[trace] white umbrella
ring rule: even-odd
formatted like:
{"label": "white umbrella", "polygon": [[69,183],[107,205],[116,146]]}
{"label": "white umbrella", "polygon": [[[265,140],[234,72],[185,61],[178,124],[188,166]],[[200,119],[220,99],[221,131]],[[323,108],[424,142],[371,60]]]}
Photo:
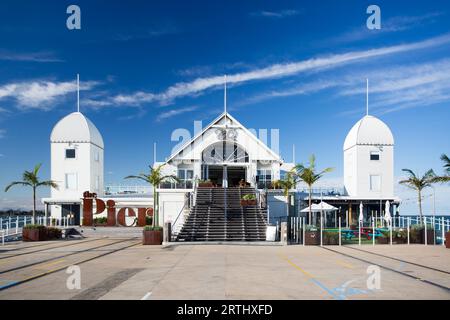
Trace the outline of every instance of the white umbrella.
{"label": "white umbrella", "polygon": [[385,215],[384,217],[385,221],[389,223],[391,219],[390,212],[390,203],[388,199],[385,204]]}
{"label": "white umbrella", "polygon": [[[318,204],[314,204],[314,202],[311,206],[311,210],[312,212],[329,211],[334,211],[339,209],[325,202],[322,202]],[[309,212],[309,207],[307,207],[303,209],[302,208],[301,212]]]}
{"label": "white umbrella", "polygon": [[359,216],[359,220],[362,224],[363,220],[363,204],[364,203],[360,202],[360,206],[359,207],[360,211]]}

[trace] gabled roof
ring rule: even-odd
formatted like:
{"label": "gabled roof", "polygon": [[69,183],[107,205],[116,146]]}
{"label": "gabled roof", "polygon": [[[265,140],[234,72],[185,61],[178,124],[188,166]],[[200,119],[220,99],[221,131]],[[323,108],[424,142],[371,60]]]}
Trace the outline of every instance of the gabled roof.
{"label": "gabled roof", "polygon": [[199,133],[195,136],[188,142],[186,143],[179,149],[170,156],[165,162],[166,163],[170,161],[179,154],[200,137],[209,129],[220,122],[225,117],[229,119],[237,125],[241,129],[251,137],[256,143],[262,147],[272,155],[277,161],[283,162],[279,155],[277,154],[264,143],[253,134],[243,125],[237,120],[227,112],[224,112],[215,119]]}

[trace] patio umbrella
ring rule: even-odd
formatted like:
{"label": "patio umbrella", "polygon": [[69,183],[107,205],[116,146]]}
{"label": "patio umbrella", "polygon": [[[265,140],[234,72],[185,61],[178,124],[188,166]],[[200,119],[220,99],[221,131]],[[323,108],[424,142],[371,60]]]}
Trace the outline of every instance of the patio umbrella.
{"label": "patio umbrella", "polygon": [[364,203],[360,202],[360,206],[359,207],[360,211],[359,216],[359,220],[362,224],[363,220],[363,204]]}
{"label": "patio umbrella", "polygon": [[390,223],[391,218],[390,213],[390,203],[388,199],[385,204],[385,214],[384,218],[386,222]]}

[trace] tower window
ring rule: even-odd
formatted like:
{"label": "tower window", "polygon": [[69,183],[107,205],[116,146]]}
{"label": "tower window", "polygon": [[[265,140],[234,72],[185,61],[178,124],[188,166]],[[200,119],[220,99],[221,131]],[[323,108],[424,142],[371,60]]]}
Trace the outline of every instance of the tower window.
{"label": "tower window", "polygon": [[370,175],[370,191],[380,191],[381,189],[381,176],[379,175]]}
{"label": "tower window", "polygon": [[65,151],[65,155],[66,159],[74,159],[76,156],[76,150],[74,149],[66,149]]}
{"label": "tower window", "polygon": [[372,151],[371,153],[370,151],[370,160],[374,160],[375,161],[380,160],[380,153],[376,151]]}
{"label": "tower window", "polygon": [[77,174],[75,173],[69,173],[65,174],[65,188],[69,190],[76,190],[77,188]]}

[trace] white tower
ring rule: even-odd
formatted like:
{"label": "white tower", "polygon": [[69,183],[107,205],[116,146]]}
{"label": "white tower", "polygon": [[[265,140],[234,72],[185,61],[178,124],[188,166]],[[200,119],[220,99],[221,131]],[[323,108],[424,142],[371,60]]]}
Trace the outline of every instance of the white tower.
{"label": "white tower", "polygon": [[391,131],[387,125],[376,117],[370,115],[366,115],[354,125],[346,137],[343,148],[344,154],[344,183],[346,191],[349,196],[370,199],[379,199],[394,196],[394,139]]}
{"label": "white tower", "polygon": [[[50,139],[51,145],[51,179],[57,182],[60,188],[51,190],[51,195],[52,199],[71,200],[81,199],[84,191],[94,192],[100,195],[103,195],[104,179],[104,145],[102,137],[100,133],[93,123],[80,112],[73,112],[59,121],[55,126],[52,131]],[[51,215],[55,216],[54,211]]]}

